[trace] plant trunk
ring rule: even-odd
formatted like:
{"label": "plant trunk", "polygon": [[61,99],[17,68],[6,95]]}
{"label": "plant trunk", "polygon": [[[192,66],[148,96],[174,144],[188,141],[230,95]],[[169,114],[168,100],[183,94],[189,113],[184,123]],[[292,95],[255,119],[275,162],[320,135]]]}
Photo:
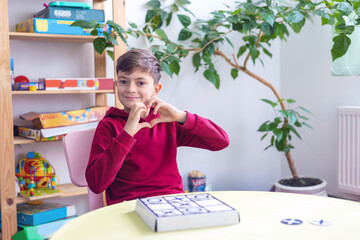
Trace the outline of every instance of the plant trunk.
{"label": "plant trunk", "polygon": [[[245,68],[238,65],[234,59],[235,63],[230,60],[225,54],[220,51],[216,49],[214,53],[215,54],[224,58],[226,62],[227,62],[233,67],[245,73],[251,77],[257,80],[261,83],[270,88],[272,92],[273,92],[277,99],[277,100],[281,100],[282,99],[280,95],[273,85],[265,80],[259,76],[251,72]],[[294,161],[291,155],[290,151],[287,153],[285,153],[286,158],[292,175],[294,179],[298,179],[300,177],[299,176],[296,169]],[[281,109],[285,111],[286,107],[283,101],[280,102]],[[286,120],[285,123],[286,125]]]}
{"label": "plant trunk", "polygon": [[[259,76],[251,72],[246,69],[243,69],[245,70],[241,70],[250,76],[254,78],[271,89],[274,94],[278,100],[280,100],[282,99],[280,95],[276,89],[275,90],[274,86]],[[298,179],[299,177],[299,176],[296,169],[294,161],[291,155],[290,151],[287,153],[285,153],[286,158],[292,175],[294,179]],[[286,111],[286,107],[283,101],[280,102],[280,103],[282,110]],[[285,123],[286,125],[286,120]]]}

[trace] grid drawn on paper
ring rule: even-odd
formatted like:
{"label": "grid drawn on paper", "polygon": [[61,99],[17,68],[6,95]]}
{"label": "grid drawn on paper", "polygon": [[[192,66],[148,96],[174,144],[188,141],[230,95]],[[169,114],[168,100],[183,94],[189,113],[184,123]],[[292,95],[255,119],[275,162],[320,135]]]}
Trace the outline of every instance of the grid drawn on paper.
{"label": "grid drawn on paper", "polygon": [[234,211],[235,209],[224,203],[218,199],[207,193],[203,193],[199,194],[188,194],[175,196],[159,197],[145,198],[139,199],[155,216],[160,217],[171,217],[187,215],[194,214],[202,214],[218,212]]}

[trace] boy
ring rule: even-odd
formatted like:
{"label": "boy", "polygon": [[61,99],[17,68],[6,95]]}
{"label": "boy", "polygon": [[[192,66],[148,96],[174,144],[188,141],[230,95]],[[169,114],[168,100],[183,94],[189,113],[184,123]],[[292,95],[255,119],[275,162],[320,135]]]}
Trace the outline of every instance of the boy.
{"label": "boy", "polygon": [[95,133],[86,174],[88,185],[93,192],[98,193],[106,190],[106,200],[108,205],[141,197],[147,197],[165,194],[183,193],[182,180],[177,167],[176,156],[178,146],[191,146],[215,151],[228,147],[229,141],[227,134],[219,127],[209,120],[187,112],[179,110],[167,103],[160,100],[157,96],[162,87],[159,82],[161,68],[159,62],[149,51],[134,48],[118,58],[116,70],[118,75],[117,86],[118,99],[124,107],[123,111],[113,107],[109,109],[105,116],[99,123]]}

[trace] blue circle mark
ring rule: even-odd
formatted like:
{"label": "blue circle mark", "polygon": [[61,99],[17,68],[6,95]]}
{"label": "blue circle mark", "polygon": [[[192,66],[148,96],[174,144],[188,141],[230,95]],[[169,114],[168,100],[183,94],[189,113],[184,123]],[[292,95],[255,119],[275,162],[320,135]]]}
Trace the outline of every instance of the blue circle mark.
{"label": "blue circle mark", "polygon": [[303,223],[303,221],[298,219],[288,218],[290,219],[285,219],[281,220],[281,223],[289,225],[298,225]]}

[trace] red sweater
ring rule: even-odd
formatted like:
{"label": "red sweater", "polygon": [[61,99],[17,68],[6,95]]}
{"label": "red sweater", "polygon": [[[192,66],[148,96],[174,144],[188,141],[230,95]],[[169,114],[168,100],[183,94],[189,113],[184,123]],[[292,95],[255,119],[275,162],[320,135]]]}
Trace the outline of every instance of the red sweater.
{"label": "red sweater", "polygon": [[[214,151],[223,149],[228,146],[229,140],[226,132],[209,120],[193,114],[188,113],[186,122],[182,125],[176,122],[156,124],[153,128],[146,128],[142,129],[132,137],[123,130],[129,114],[112,106],[104,117],[100,122],[96,130],[93,142],[88,165],[86,171],[86,179],[91,190],[96,193],[100,193],[106,189],[106,196],[107,204],[112,204],[141,197],[147,197],[165,194],[179,193],[183,193],[182,179],[179,173],[176,160],[177,147],[182,146],[188,146],[206,149]],[[157,116],[150,113],[145,119],[141,118],[140,122],[146,121],[149,122]]]}

